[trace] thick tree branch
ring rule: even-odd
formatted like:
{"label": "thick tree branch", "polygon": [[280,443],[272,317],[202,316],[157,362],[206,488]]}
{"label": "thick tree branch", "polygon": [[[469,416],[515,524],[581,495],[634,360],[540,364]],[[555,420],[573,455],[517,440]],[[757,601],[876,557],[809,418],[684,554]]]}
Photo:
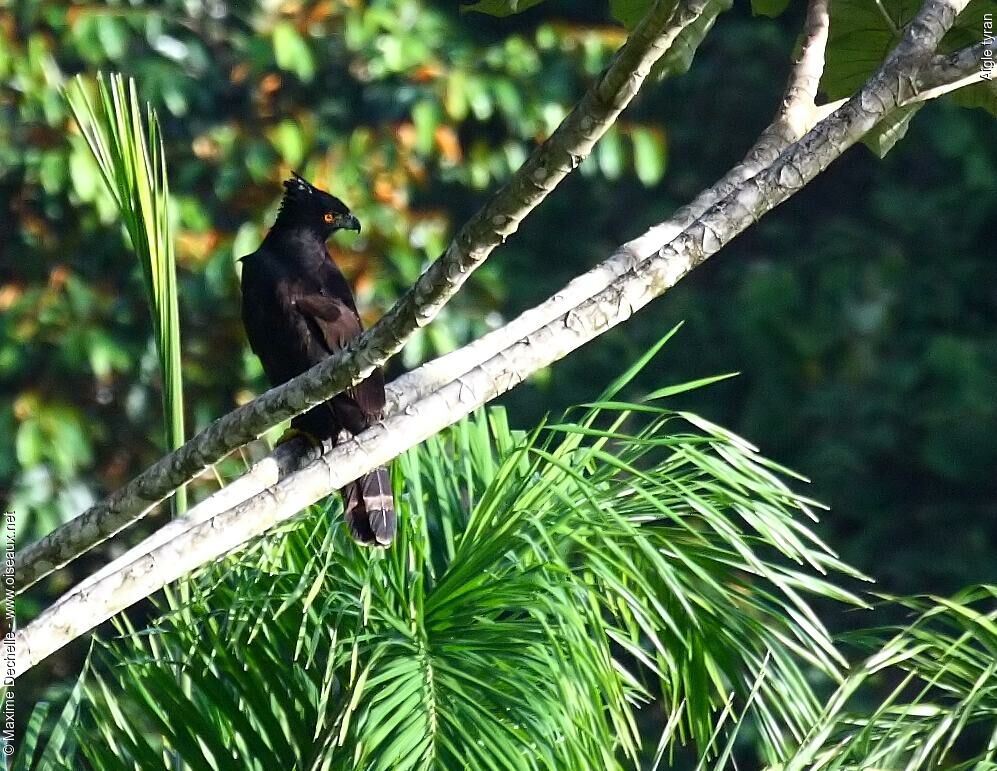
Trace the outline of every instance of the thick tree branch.
{"label": "thick tree branch", "polygon": [[[928,58],[918,70],[912,81],[913,85],[907,96],[898,103],[897,109],[912,106],[936,99],[959,89],[987,81],[982,78],[982,59],[984,44],[981,42],[944,56],[940,55]],[[817,107],[816,118],[821,120],[836,111],[846,100],[842,99]]]}
{"label": "thick tree branch", "polygon": [[919,73],[917,84],[918,92],[915,101],[922,102],[931,100],[966,86],[987,82],[983,78],[983,55],[987,45],[982,41],[972,46],[969,46],[946,56],[934,56]]}
{"label": "thick tree branch", "polygon": [[602,291],[409,408],[386,419],[256,497],[188,530],[183,536],[161,546],[121,570],[81,589],[69,592],[18,635],[18,674],[117,612],[208,561],[224,555],[375,466],[382,465],[510,388],[626,319],[660,295],[766,213],[796,193],[867,132],[902,100],[919,64],[930,54],[968,0],[928,0],[891,56],[863,88],[836,112],[783,152],[775,162],[714,205],[657,254],[629,271]]}
{"label": "thick tree branch", "polygon": [[[675,212],[672,217],[618,248],[612,255],[594,268],[578,276],[549,299],[475,341],[401,376],[387,386],[387,413],[392,414],[454,379],[603,289],[614,280],[645,260],[680,233],[714,204],[775,160],[783,149],[801,137],[814,124],[812,119],[828,36],[828,0],[811,0],[805,24],[805,40],[799,58],[792,68],[783,100],[772,122],[763,132],[742,161],[730,170],[716,183],[699,194],[695,200]],[[801,115],[807,118],[807,125],[801,122]]]}
{"label": "thick tree branch", "polygon": [[[653,227],[643,235],[623,245],[599,265],[574,279],[554,296],[499,328],[457,350],[426,363],[388,384],[386,414],[393,414],[468,371],[604,288],[621,275],[652,255],[701,215],[713,204],[774,160],[779,152],[805,132],[796,130],[790,116],[795,111],[812,112],[822,71],[828,30],[827,0],[811,0],[806,23],[806,39],[800,57],[792,69],[781,106],[773,120],[741,163],[734,167],[717,183],[703,192],[691,203],[681,208],[666,222]],[[307,458],[296,457],[298,450],[284,446],[276,449],[271,457],[262,460],[235,482],[201,502],[188,517],[164,527],[87,579],[86,584],[113,572],[189,528],[257,494],[307,463]]]}
{"label": "thick tree branch", "polygon": [[701,14],[711,0],[683,0],[676,5],[669,0],[657,0],[616,56],[610,66],[545,143],[459,232],[444,255],[432,264],[386,316],[344,350],[291,381],[267,393],[218,420],[173,453],[160,460],[119,491],[18,554],[15,577],[18,592],[143,516],[172,492],[235,449],[260,435],[263,431],[314,406],[364,378],[401,348],[409,335],[431,321],[469,276],[570,171],[583,159],[636,94],[654,65],[681,32]]}
{"label": "thick tree branch", "polygon": [[920,86],[924,90],[958,81],[968,75],[976,74],[980,77],[983,73],[983,58],[985,50],[993,46],[981,41],[976,44],[959,50],[947,55],[940,55],[931,58],[927,67],[921,78]]}
{"label": "thick tree branch", "polygon": [[323,451],[301,438],[296,437],[276,447],[268,456],[258,461],[245,473],[200,502],[186,512],[184,516],[173,519],[78,584],[74,589],[83,589],[108,576],[159,546],[175,538],[198,523],[206,521],[220,513],[258,495],[320,456]]}
{"label": "thick tree branch", "polygon": [[[392,415],[462,375],[592,296],[668,244],[712,205],[773,162],[782,150],[803,134],[792,114],[812,115],[822,68],[828,29],[827,0],[811,0],[807,16],[805,40],[800,56],[792,69],[779,110],[742,161],[711,187],[701,192],[693,202],[680,209],[669,219],[620,247],[607,259],[591,270],[577,277],[549,299],[468,345],[424,364],[387,385],[387,414]],[[293,465],[295,453],[279,447],[272,456],[279,461],[280,473],[275,475],[273,462],[265,459],[227,488],[201,502],[196,509],[197,517],[189,517],[154,534],[133,549],[113,561],[87,582],[114,572],[183,531],[255,495],[306,464],[306,458]],[[956,55],[934,59],[956,59]]]}

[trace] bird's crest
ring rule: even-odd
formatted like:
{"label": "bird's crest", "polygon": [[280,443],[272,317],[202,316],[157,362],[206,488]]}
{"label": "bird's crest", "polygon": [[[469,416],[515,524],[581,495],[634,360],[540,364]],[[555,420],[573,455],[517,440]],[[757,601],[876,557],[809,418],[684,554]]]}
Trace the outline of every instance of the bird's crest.
{"label": "bird's crest", "polygon": [[290,209],[301,211],[329,211],[340,214],[350,213],[348,207],[341,201],[329,193],[314,186],[296,172],[292,170],[292,177],[282,182],[285,192],[280,204],[280,212]]}
{"label": "bird's crest", "polygon": [[295,171],[292,171],[292,177],[284,181],[283,185],[285,189],[285,196],[295,197],[306,196],[311,196],[320,191],[312,185]]}

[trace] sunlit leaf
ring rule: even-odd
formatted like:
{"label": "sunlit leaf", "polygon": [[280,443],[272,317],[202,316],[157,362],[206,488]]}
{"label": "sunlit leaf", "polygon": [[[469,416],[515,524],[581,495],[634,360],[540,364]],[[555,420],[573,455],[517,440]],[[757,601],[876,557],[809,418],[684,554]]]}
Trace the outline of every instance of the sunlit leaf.
{"label": "sunlit leaf", "polygon": [[281,21],[276,24],[272,32],[274,53],[276,63],[281,69],[295,73],[301,80],[307,82],[311,81],[315,73],[315,62],[308,44],[291,23],[286,21]]}
{"label": "sunlit leaf", "polygon": [[758,16],[779,17],[790,5],[790,0],[752,0],[752,12]]}
{"label": "sunlit leaf", "polygon": [[471,11],[501,17],[520,13],[544,1],[542,0],[477,0],[479,1],[461,5],[461,12]]}
{"label": "sunlit leaf", "polygon": [[[177,279],[166,164],[158,119],[150,106],[141,107],[134,82],[112,74],[108,80],[98,75],[95,94],[91,94],[81,78],[77,78],[65,96],[78,125],[99,167],[106,186],[118,209],[124,228],[142,271],[163,381],[166,445],[173,450],[184,442],[184,411],[181,364]],[[173,498],[177,510],[185,509],[185,494],[182,488]]]}

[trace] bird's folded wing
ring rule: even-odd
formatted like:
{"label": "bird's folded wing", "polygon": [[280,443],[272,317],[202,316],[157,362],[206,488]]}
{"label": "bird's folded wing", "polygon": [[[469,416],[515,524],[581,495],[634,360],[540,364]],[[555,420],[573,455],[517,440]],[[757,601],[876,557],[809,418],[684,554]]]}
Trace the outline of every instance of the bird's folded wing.
{"label": "bird's folded wing", "polygon": [[312,330],[323,343],[329,353],[333,353],[343,348],[354,337],[360,333],[361,327],[357,314],[342,301],[324,294],[310,294],[297,297],[294,302],[295,307],[305,318]]}
{"label": "bird's folded wing", "polygon": [[[355,311],[339,299],[323,294],[310,294],[297,297],[294,303],[296,309],[305,319],[309,327],[327,350],[329,354],[337,352],[346,346],[350,340],[360,334],[362,326]],[[377,369],[369,378],[346,391],[357,403],[368,419],[380,416],[385,404],[383,374]]]}

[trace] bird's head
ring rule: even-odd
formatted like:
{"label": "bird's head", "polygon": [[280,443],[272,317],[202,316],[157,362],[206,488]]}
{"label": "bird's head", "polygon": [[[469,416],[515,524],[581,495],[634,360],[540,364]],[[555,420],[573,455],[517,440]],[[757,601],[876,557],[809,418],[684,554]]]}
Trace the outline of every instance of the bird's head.
{"label": "bird's head", "polygon": [[285,193],[281,203],[277,221],[306,227],[325,240],[338,230],[342,229],[360,231],[361,227],[359,221],[342,201],[325,191],[316,188],[296,173],[292,177],[284,182]]}

